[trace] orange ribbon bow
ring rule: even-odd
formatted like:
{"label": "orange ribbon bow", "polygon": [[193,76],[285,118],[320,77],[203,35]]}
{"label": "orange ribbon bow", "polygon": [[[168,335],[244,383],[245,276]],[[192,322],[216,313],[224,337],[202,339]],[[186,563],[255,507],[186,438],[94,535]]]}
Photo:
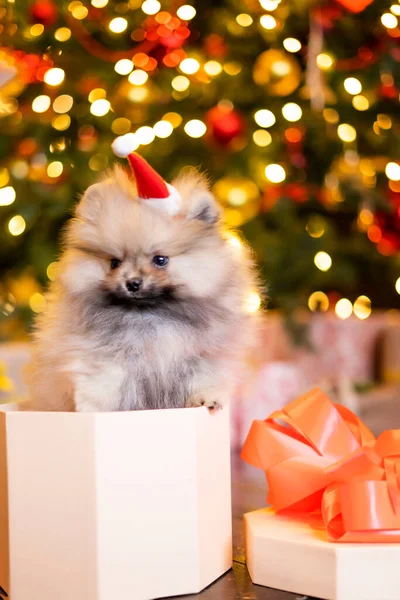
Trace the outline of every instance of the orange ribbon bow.
{"label": "orange ribbon bow", "polygon": [[267,501],[278,511],[288,510],[309,521],[316,513],[321,516],[330,541],[341,542],[400,542],[400,430],[388,430],[381,434],[377,439],[355,414],[341,405],[334,405],[320,389],[314,389],[273,414],[264,421],[254,421],[246,440],[241,455],[243,460],[265,471],[269,489]]}

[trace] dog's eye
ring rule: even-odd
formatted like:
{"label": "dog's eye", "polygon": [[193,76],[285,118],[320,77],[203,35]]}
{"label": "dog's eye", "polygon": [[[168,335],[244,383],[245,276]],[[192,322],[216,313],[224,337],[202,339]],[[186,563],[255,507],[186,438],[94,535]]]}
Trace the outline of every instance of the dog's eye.
{"label": "dog's eye", "polygon": [[163,268],[164,267],[168,264],[169,260],[170,259],[166,256],[157,255],[153,257],[152,262],[153,265],[159,268]]}
{"label": "dog's eye", "polygon": [[113,257],[110,261],[110,264],[111,270],[115,270],[116,269],[120,266],[122,261],[118,259],[114,258]]}

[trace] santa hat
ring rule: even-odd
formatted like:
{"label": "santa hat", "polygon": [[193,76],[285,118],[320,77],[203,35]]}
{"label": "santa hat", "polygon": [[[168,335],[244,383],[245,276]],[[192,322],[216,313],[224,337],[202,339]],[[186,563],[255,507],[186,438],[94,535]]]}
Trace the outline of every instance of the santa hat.
{"label": "santa hat", "polygon": [[152,168],[146,160],[136,153],[131,151],[132,146],[129,137],[129,133],[125,136],[121,136],[115,139],[112,146],[114,152],[117,156],[128,158],[136,183],[138,198],[144,201],[149,205],[172,216],[176,215],[180,211],[181,205],[181,197],[177,189],[164,181],[160,175]]}

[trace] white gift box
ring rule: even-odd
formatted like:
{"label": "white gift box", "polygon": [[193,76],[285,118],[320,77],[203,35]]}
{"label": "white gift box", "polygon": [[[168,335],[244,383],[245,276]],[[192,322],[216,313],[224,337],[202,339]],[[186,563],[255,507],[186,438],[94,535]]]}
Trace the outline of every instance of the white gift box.
{"label": "white gift box", "polygon": [[229,569],[232,560],[229,424],[229,411],[225,409],[211,415],[206,408],[110,413],[65,413],[0,411],[0,585],[13,600],[39,599],[44,600],[143,600],[199,592]]}
{"label": "white gift box", "polygon": [[253,583],[326,600],[400,600],[400,544],[370,544],[332,543],[328,542],[325,532],[313,530],[307,523],[278,515],[270,508],[250,512],[244,515],[246,563]]}

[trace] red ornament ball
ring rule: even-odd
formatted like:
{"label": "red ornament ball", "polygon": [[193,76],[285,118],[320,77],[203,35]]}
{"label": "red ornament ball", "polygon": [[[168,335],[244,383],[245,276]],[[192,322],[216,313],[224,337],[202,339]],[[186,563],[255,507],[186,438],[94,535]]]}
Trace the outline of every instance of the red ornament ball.
{"label": "red ornament ball", "polygon": [[229,104],[225,105],[218,105],[208,111],[206,115],[206,123],[213,141],[223,146],[227,146],[234,140],[243,134],[246,128],[246,123],[240,113]]}
{"label": "red ornament ball", "polygon": [[58,16],[58,8],[56,3],[51,0],[39,0],[32,4],[29,10],[30,18],[33,23],[40,23],[46,26],[50,26],[57,20]]}
{"label": "red ornament ball", "polygon": [[348,10],[355,13],[359,13],[363,11],[368,6],[374,1],[372,0],[336,0],[336,1]]}

